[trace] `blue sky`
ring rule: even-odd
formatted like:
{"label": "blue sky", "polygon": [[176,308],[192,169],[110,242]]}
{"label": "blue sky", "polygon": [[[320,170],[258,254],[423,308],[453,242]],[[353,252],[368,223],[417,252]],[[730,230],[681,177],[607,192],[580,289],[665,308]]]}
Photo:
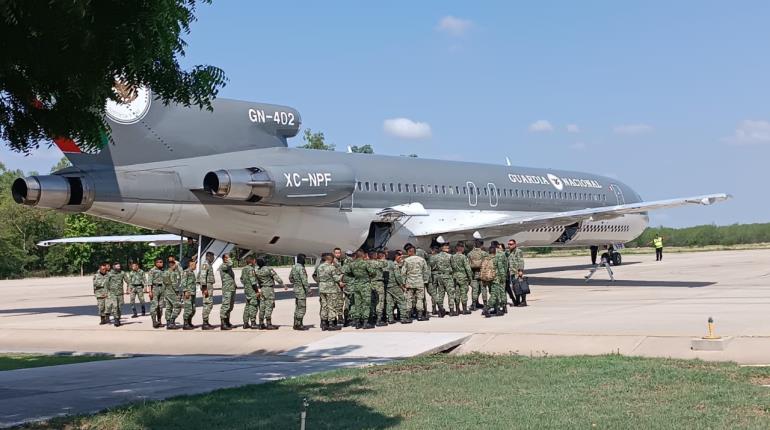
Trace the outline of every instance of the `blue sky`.
{"label": "blue sky", "polygon": [[[761,178],[770,160],[770,61],[768,54],[770,3],[759,1],[733,3],[713,1],[581,2],[352,2],[257,2],[217,0],[199,9],[184,64],[214,64],[224,69],[230,80],[220,96],[290,105],[302,112],[303,126],[324,132],[328,141],[343,149],[348,145],[372,144],[378,154],[418,153],[420,157],[502,163],[507,155],[514,164],[582,170],[617,177],[637,190],[647,200],[727,191],[736,197],[731,202],[707,208],[688,208],[654,212],[651,223],[675,226],[770,221],[767,186]],[[0,158],[8,167],[45,171],[60,157],[56,149],[43,150],[26,160],[2,148]]]}

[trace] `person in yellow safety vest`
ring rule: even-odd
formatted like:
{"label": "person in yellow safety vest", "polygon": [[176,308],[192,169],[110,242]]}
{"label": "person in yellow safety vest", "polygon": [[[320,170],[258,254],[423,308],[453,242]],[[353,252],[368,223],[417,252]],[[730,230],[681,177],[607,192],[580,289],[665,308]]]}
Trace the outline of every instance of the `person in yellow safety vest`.
{"label": "person in yellow safety vest", "polygon": [[655,249],[656,255],[656,261],[662,261],[663,255],[663,238],[659,235],[661,234],[657,234],[655,238],[653,239],[652,243]]}

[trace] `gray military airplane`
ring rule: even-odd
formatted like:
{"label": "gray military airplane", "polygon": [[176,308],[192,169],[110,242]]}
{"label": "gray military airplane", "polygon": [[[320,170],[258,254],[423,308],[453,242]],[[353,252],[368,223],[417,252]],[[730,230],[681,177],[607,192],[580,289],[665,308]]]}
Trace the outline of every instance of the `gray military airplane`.
{"label": "gray military airplane", "polygon": [[[432,243],[476,238],[504,241],[513,237],[522,246],[586,246],[627,242],[639,236],[648,224],[647,211],[690,204],[707,205],[730,198],[725,193],[647,202],[628,186],[612,178],[574,171],[288,148],[287,140],[299,132],[302,121],[298,112],[290,107],[223,99],[215,100],[213,112],[159,102],[146,87],[125,93],[121,103],[107,102],[106,110],[111,132],[108,143],[97,153],[85,153],[70,139],[55,140],[73,165],[49,175],[18,178],[11,189],[17,203],[70,212],[82,212],[104,218],[179,235],[208,237],[201,251],[211,251],[219,255],[236,246],[262,253],[292,255],[300,252],[317,256],[335,246],[346,248],[397,248],[408,242],[425,247]],[[168,244],[169,235],[48,240],[44,244],[81,241],[154,241]]]}

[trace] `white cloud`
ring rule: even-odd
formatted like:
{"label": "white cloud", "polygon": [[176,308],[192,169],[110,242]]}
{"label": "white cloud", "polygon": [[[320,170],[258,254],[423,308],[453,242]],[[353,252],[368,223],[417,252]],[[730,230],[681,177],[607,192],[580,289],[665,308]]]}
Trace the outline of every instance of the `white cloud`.
{"label": "white cloud", "polygon": [[567,132],[572,133],[579,133],[580,131],[580,130],[577,124],[567,124],[566,127]]}
{"label": "white cloud", "polygon": [[762,120],[743,120],[738,125],[733,136],[730,136],[723,139],[726,143],[737,145],[762,144],[766,144],[770,143],[770,122]]}
{"label": "white cloud", "polygon": [[553,131],[553,127],[549,121],[545,120],[538,120],[529,125],[529,132],[549,132]]}
{"label": "white cloud", "polygon": [[417,122],[407,118],[395,118],[383,120],[383,130],[387,133],[396,137],[407,139],[421,139],[430,138],[432,134],[431,128],[429,124],[424,122]]}
{"label": "white cloud", "polygon": [[453,36],[462,36],[473,26],[473,22],[469,20],[459,18],[452,16],[443,16],[440,20],[436,28],[440,31],[449,34]]}
{"label": "white cloud", "polygon": [[586,144],[583,142],[576,142],[574,143],[569,145],[570,148],[574,150],[578,150],[581,151],[586,149]]}
{"label": "white cloud", "polygon": [[622,134],[631,135],[648,133],[653,131],[653,127],[649,125],[641,123],[637,123],[635,124],[629,124],[619,125],[614,127],[613,131],[618,134]]}

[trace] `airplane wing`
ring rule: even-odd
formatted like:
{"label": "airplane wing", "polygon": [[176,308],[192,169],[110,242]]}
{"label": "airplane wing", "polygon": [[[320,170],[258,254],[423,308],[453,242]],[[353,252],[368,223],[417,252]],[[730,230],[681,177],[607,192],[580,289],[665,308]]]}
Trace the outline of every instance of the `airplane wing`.
{"label": "airplane wing", "polygon": [[76,237],[68,238],[55,239],[38,242],[37,245],[46,247],[57,244],[88,243],[118,243],[141,242],[148,242],[152,246],[178,245],[182,241],[186,241],[187,239],[178,235],[170,234],[152,234],[150,235],[137,235],[115,236]]}
{"label": "airplane wing", "polygon": [[493,218],[476,217],[466,220],[447,223],[444,219],[440,224],[428,223],[408,227],[415,236],[431,236],[442,235],[446,238],[457,236],[492,237],[506,236],[544,226],[567,225],[581,221],[588,221],[607,220],[627,214],[640,213],[656,209],[677,207],[693,204],[708,205],[729,199],[731,196],[727,194],[712,194],[699,196],[601,207],[562,212],[548,212],[523,216],[496,214]]}

